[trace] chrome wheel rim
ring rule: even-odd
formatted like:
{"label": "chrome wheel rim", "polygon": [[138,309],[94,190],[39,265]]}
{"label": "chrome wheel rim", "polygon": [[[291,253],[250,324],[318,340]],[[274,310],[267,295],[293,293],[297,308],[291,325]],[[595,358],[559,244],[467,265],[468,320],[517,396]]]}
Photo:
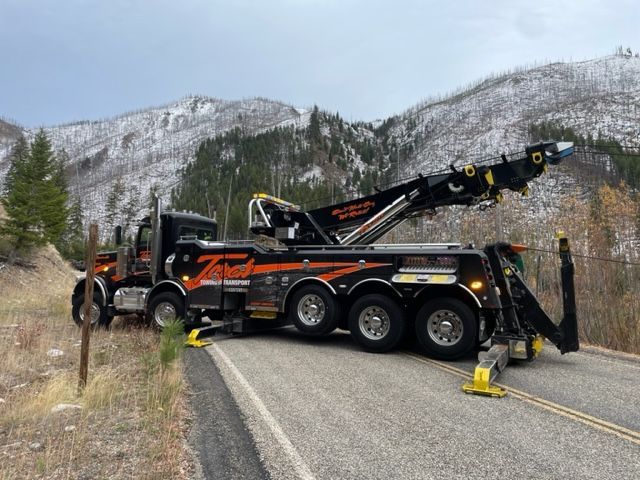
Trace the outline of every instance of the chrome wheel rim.
{"label": "chrome wheel rim", "polygon": [[367,338],[371,340],[379,340],[383,338],[388,334],[390,327],[390,318],[386,311],[380,307],[374,305],[363,309],[358,318],[358,325],[361,333]]}
{"label": "chrome wheel rim", "polygon": [[176,320],[177,316],[176,309],[172,303],[168,302],[160,302],[156,307],[154,311],[154,321],[158,326],[163,327],[171,321]]}
{"label": "chrome wheel rim", "polygon": [[[90,323],[93,325],[97,323],[100,317],[100,307],[97,303],[93,302],[90,307]],[[84,322],[85,314],[84,304],[80,306],[79,312],[79,316],[82,323]]]}
{"label": "chrome wheel rim", "polygon": [[462,338],[464,330],[463,324],[461,319],[455,312],[448,310],[437,310],[430,315],[427,321],[427,328],[428,334],[431,340],[438,345],[443,346],[452,346],[458,343]]}
{"label": "chrome wheel rim", "polygon": [[314,326],[319,324],[324,319],[326,312],[326,307],[324,301],[320,296],[313,294],[307,294],[302,297],[298,303],[297,314],[298,312],[298,317],[302,323],[308,326]]}

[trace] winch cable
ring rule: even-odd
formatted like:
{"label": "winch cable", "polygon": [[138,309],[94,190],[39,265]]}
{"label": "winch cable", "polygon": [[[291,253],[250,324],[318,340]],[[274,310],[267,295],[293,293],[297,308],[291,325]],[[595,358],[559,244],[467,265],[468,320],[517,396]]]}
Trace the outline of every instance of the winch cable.
{"label": "winch cable", "polygon": [[[576,253],[572,251],[570,256],[592,260],[596,260],[606,262],[628,265],[635,266],[640,266],[640,262],[635,262],[616,259],[604,257],[585,255]],[[557,255],[557,251],[540,248],[525,246],[527,251],[534,251],[551,254]]]}

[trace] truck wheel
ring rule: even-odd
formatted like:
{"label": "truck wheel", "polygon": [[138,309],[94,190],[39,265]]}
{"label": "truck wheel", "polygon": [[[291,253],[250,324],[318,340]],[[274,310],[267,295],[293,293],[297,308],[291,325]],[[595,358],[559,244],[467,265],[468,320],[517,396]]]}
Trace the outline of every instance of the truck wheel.
{"label": "truck wheel", "polygon": [[[94,328],[102,327],[107,328],[110,324],[113,318],[107,314],[107,307],[103,305],[101,296],[98,292],[94,292],[93,297],[93,301],[90,308],[90,315],[91,327]],[[84,293],[82,293],[72,302],[72,316],[75,323],[80,327],[82,327],[84,319]]]}
{"label": "truck wheel", "polygon": [[362,297],[355,302],[350,311],[348,321],[351,334],[354,340],[367,351],[379,353],[389,351],[398,345],[404,336],[406,328],[405,314],[398,304],[387,296],[372,294]]}
{"label": "truck wheel", "polygon": [[177,319],[185,319],[185,308],[183,299],[175,293],[171,292],[164,292],[158,294],[150,301],[148,311],[148,319],[150,323],[160,329],[164,328],[166,324]]}
{"label": "truck wheel", "polygon": [[324,335],[333,331],[337,326],[340,313],[339,305],[335,298],[324,288],[318,285],[305,285],[295,292],[292,298],[289,309],[289,319],[298,330],[309,335]]}
{"label": "truck wheel", "polygon": [[424,304],[417,314],[415,324],[416,335],[420,344],[429,355],[444,360],[452,360],[463,356],[474,348],[478,333],[478,325],[474,314],[466,304],[454,298],[443,298],[432,300]]}

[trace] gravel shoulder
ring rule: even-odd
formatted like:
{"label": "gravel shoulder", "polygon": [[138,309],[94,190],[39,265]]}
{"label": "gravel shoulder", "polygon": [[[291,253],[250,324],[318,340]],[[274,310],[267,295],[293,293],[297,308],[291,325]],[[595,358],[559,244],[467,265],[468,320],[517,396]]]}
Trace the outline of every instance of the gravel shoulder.
{"label": "gravel shoulder", "polygon": [[241,414],[234,400],[211,357],[203,349],[187,349],[184,356],[185,372],[190,391],[189,402],[193,423],[188,440],[188,447],[196,457],[197,465],[195,478],[218,479],[268,479],[269,475],[261,463],[250,435],[246,428]]}

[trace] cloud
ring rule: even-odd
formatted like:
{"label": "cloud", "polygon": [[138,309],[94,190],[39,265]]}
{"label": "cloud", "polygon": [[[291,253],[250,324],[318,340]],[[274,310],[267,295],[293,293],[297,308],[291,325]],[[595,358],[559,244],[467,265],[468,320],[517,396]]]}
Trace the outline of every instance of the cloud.
{"label": "cloud", "polygon": [[606,3],[593,0],[519,2],[511,0],[441,2],[437,1],[325,0],[221,1],[217,0],[99,1],[68,0],[56,3],[27,0],[4,0],[0,22],[0,46],[3,52],[3,73],[0,77],[0,114],[34,125],[114,115],[127,110],[170,101],[191,92],[231,99],[261,95],[303,106],[316,104],[355,119],[373,119],[402,111],[421,98],[453,90],[486,75],[536,61],[593,57],[613,52],[617,44],[640,49],[640,13],[632,0],[612,0]]}

